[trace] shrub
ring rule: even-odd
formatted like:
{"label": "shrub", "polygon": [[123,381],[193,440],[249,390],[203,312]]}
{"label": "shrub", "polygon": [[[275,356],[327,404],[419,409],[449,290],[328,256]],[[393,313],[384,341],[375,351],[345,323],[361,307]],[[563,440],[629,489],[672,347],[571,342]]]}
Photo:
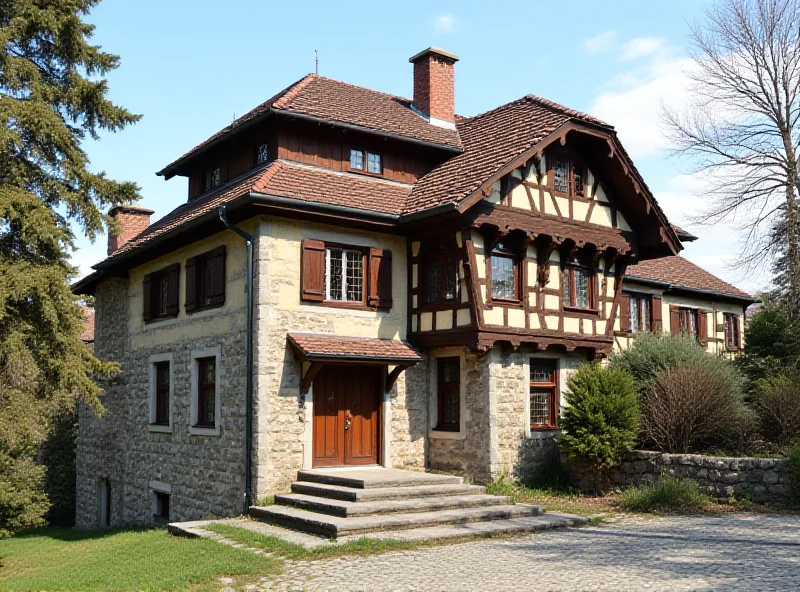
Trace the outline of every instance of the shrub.
{"label": "shrub", "polygon": [[639,412],[637,398],[632,377],[627,373],[618,369],[604,368],[597,364],[588,364],[580,368],[568,381],[565,397],[567,403],[562,420],[563,433],[560,437],[560,444],[567,454],[574,459],[602,468],[613,465],[621,453],[632,448],[636,439]]}
{"label": "shrub", "polygon": [[736,358],[735,363],[748,380],[748,393],[757,397],[758,381],[790,369],[800,370],[800,321],[793,320],[783,308],[767,304],[750,319],[745,330],[745,352]]}
{"label": "shrub", "polygon": [[728,366],[707,360],[685,362],[662,372],[653,380],[648,391],[641,401],[641,439],[646,443],[666,452],[687,452],[691,449],[707,449],[714,446],[728,447],[747,424],[749,412],[744,403],[739,382]]}
{"label": "shrub", "polygon": [[0,539],[5,538],[18,530],[45,525],[44,515],[48,510],[50,505],[43,490],[43,484],[46,471],[45,467],[35,464],[32,460],[27,458],[15,459],[0,451]]}
{"label": "shrub", "polygon": [[785,372],[757,381],[754,390],[753,402],[761,424],[762,433],[771,440],[783,446],[788,445],[800,439],[800,373],[797,369],[791,368]]}
{"label": "shrub", "polygon": [[680,479],[667,475],[662,475],[656,482],[628,488],[620,497],[619,504],[624,510],[631,511],[656,513],[682,511],[702,511],[710,502],[710,498],[702,493],[697,482],[687,479]]}
{"label": "shrub", "polygon": [[711,356],[699,346],[698,342],[694,338],[683,335],[675,336],[661,333],[643,333],[636,338],[630,347],[616,354],[611,358],[610,367],[627,371],[633,377],[637,391],[643,396],[647,393],[656,377],[665,370],[675,367],[683,363],[703,361]]}

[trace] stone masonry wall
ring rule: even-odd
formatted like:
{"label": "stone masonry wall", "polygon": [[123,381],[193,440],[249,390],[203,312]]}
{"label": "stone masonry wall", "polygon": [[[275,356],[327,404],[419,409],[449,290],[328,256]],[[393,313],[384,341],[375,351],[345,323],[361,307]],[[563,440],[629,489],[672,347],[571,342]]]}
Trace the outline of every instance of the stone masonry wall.
{"label": "stone masonry wall", "polygon": [[751,501],[759,503],[785,504],[791,502],[791,488],[789,463],[787,459],[714,457],[684,454],[670,454],[648,451],[631,451],[624,456],[619,466],[611,471],[610,478],[614,486],[625,486],[653,482],[664,472],[677,477],[695,479],[706,494],[720,498],[740,497],[750,496]]}
{"label": "stone masonry wall", "polygon": [[[130,280],[107,280],[98,286],[96,298],[95,354],[102,359],[119,361],[123,372],[119,380],[107,387],[102,399],[105,410],[102,417],[96,417],[89,409],[81,409],[77,452],[76,523],[81,529],[99,526],[98,490],[101,478],[111,480],[111,526],[152,523],[153,486],[169,488],[171,519],[192,520],[206,517],[238,515],[242,513],[244,486],[245,366],[244,262],[242,241],[228,232],[170,254],[130,273]],[[214,247],[227,239],[226,300],[224,307],[187,315],[183,312],[186,258]],[[219,347],[220,434],[215,436],[190,434],[190,415],[192,351]],[[181,262],[180,317],[144,324],[141,317],[142,275],[174,261]],[[173,383],[171,398],[172,431],[165,433],[150,430],[150,357],[156,354],[172,354]]]}

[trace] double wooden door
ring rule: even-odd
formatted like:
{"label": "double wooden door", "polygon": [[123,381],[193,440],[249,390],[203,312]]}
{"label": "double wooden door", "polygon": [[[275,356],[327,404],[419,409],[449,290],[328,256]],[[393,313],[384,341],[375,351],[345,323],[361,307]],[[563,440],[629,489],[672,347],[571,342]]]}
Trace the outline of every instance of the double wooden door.
{"label": "double wooden door", "polygon": [[325,366],[316,376],[313,383],[313,467],[378,464],[380,437],[380,417],[382,367],[378,366]]}

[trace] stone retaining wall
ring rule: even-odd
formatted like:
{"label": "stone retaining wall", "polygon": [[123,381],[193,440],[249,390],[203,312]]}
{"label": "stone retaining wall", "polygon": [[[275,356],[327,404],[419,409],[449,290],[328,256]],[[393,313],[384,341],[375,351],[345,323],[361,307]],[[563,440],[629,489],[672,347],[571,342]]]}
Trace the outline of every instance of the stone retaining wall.
{"label": "stone retaining wall", "polygon": [[609,476],[613,486],[625,486],[655,481],[662,472],[681,478],[689,478],[698,482],[705,493],[718,498],[728,498],[732,496],[740,498],[749,496],[752,501],[758,503],[787,504],[791,502],[792,490],[788,459],[715,457],[685,454],[671,454],[647,451],[632,451],[624,455],[619,466],[612,470]]}

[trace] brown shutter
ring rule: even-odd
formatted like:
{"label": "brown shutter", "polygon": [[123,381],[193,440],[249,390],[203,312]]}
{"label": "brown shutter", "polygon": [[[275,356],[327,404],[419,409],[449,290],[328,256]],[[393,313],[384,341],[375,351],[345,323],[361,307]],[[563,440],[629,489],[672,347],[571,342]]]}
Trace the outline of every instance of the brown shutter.
{"label": "brown shutter", "polygon": [[211,292],[209,295],[209,306],[221,306],[225,300],[225,275],[226,269],[225,265],[226,257],[226,249],[224,245],[211,251],[208,255],[211,263],[212,281]]}
{"label": "brown shutter", "polygon": [[737,333],[738,340],[736,344],[740,350],[744,348],[743,339],[743,335],[741,322],[741,318],[737,314],[734,318],[735,322],[735,326]]}
{"label": "brown shutter", "polygon": [[708,314],[698,310],[698,341],[703,344],[708,343]]}
{"label": "brown shutter", "polygon": [[180,269],[180,263],[176,263],[169,266],[167,270],[168,276],[168,286],[167,301],[166,316],[177,316],[179,308],[179,291]]}
{"label": "brown shutter", "polygon": [[303,239],[302,244],[301,275],[301,299],[306,301],[321,302],[324,300],[325,292],[324,280],[325,248],[324,242],[311,239]]}
{"label": "brown shutter", "polygon": [[392,251],[386,250],[371,248],[369,255],[369,274],[370,280],[369,284],[368,301],[368,305],[382,308],[391,308],[392,304]]}
{"label": "brown shutter", "polygon": [[662,306],[662,298],[659,296],[652,296],[651,301],[651,330],[655,332],[659,332],[663,331]]}
{"label": "brown shutter", "polygon": [[148,321],[152,319],[152,274],[145,274],[143,281],[143,292],[142,296],[143,306],[143,320]]}
{"label": "brown shutter", "polygon": [[676,308],[670,307],[670,333],[673,335],[678,335],[680,332],[680,311]]}
{"label": "brown shutter", "polygon": [[630,294],[622,293],[619,306],[620,327],[620,331],[631,332],[630,304],[631,300]]}
{"label": "brown shutter", "polygon": [[185,266],[185,273],[186,277],[185,284],[185,309],[187,312],[194,311],[197,307],[198,288],[197,273],[197,257],[192,257],[187,259]]}

